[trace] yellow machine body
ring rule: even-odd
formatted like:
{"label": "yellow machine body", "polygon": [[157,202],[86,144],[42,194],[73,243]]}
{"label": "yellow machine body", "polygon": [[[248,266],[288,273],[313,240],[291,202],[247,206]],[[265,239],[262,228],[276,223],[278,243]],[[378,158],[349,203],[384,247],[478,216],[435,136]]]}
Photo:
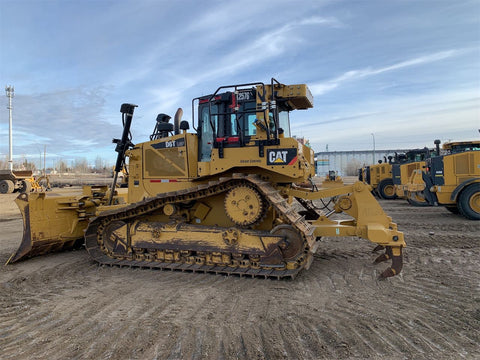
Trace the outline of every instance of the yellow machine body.
{"label": "yellow machine body", "polygon": [[405,199],[413,206],[427,206],[428,204],[423,193],[424,187],[424,183],[421,175],[426,166],[426,161],[418,161],[416,162],[412,162],[399,165],[400,171],[399,179],[394,179],[395,185],[395,190],[397,197]]}
{"label": "yellow machine body", "polygon": [[344,185],[344,184],[343,180],[341,176],[339,176],[337,172],[330,170],[326,175],[320,186],[322,187],[320,188],[329,188],[340,187]]}
{"label": "yellow machine body", "polygon": [[[14,192],[27,193],[34,191],[41,191],[42,187],[40,182],[44,177],[39,178],[35,178],[32,171],[28,170],[0,170],[0,194],[5,194]],[[49,179],[45,177],[47,180]]]}
{"label": "yellow machine body", "polygon": [[[211,181],[212,177],[226,176],[239,171],[249,174],[261,174],[266,180],[277,183],[303,182],[314,175],[313,159],[313,150],[301,144],[293,138],[280,138],[278,145],[265,147],[265,151],[269,156],[258,157],[258,149],[254,146],[247,146],[240,148],[224,148],[224,158],[219,158],[218,149],[213,149],[210,162],[200,162],[197,155],[198,139],[196,134],[187,133],[140,144],[126,153],[129,158],[129,195],[128,202],[132,203],[159,193],[190,188],[202,182]],[[292,159],[287,159],[286,150],[296,154]],[[183,146],[170,147],[164,146],[168,144],[179,144]],[[276,161],[275,166],[269,164]]]}
{"label": "yellow machine body", "polygon": [[480,220],[480,147],[475,151],[468,151],[461,153],[457,153],[443,156],[443,177],[434,167],[435,174],[428,190],[436,196],[436,200],[440,205],[444,205],[455,212],[459,211],[464,216],[473,220]]}
{"label": "yellow machine body", "polygon": [[428,160],[423,168],[415,170],[407,183],[403,186],[405,191],[418,199],[424,198],[426,202],[431,205],[443,205],[452,212],[459,213],[468,218],[474,220],[480,220],[480,141],[447,142],[443,146],[444,150],[451,152],[445,155],[434,157]]}
{"label": "yellow machine body", "polygon": [[370,171],[370,180],[369,185],[371,185],[373,189],[377,189],[378,186],[382,180],[393,177],[392,176],[392,168],[391,164],[385,163],[381,164],[369,165]]}
{"label": "yellow machine body", "polygon": [[426,161],[420,161],[416,162],[412,162],[399,165],[400,170],[400,174],[398,176],[400,185],[395,185],[395,189],[397,196],[401,198],[405,198],[408,189],[405,187],[410,181],[412,175],[415,170],[420,170],[424,169],[426,165]]}
{"label": "yellow machine body", "polygon": [[[283,85],[273,80],[269,85],[260,83],[221,87],[214,94],[194,99],[191,110],[197,103],[198,121],[191,120],[196,133],[187,132],[189,124],[181,119],[181,110],[176,113],[174,126],[168,122],[169,116],[160,113],[150,141],[134,145],[126,141],[134,107],[128,104],[122,105],[122,114],[127,120],[121,140],[116,141],[118,154],[128,158],[128,189],[84,188],[81,193],[65,195],[46,193],[31,195],[23,194],[16,200],[24,219],[24,234],[21,246],[8,262],[14,262],[23,258],[71,247],[83,241],[88,252],[98,263],[280,278],[287,277],[294,278],[301,269],[309,267],[323,236],[353,236],[365,238],[377,244],[377,249],[385,248],[385,254],[379,256],[377,262],[392,259],[392,266],[380,274],[384,278],[398,274],[402,267],[402,249],[405,245],[404,237],[371,194],[371,187],[359,182],[353,185],[318,190],[313,184],[314,168],[314,151],[291,137],[289,131],[289,111],[313,107],[313,99],[306,85]],[[335,199],[332,209],[326,213],[318,210],[312,200]],[[330,217],[337,212],[349,215],[347,220],[334,220]],[[123,161],[117,160],[117,173]]]}
{"label": "yellow machine body", "polygon": [[387,199],[396,199],[395,187],[393,181],[392,168],[392,164],[384,162],[384,163],[377,164],[363,167],[360,171],[361,171],[361,177],[363,182],[371,186],[373,190],[380,198]]}

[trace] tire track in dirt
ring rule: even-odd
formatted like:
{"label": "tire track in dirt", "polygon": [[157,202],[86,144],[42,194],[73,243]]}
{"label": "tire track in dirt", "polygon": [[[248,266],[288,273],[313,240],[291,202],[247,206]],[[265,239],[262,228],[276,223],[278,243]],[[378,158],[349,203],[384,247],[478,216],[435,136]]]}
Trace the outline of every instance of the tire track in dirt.
{"label": "tire track in dirt", "polygon": [[[258,328],[254,326],[254,320],[249,326],[242,322],[244,331],[238,331],[236,327],[222,326],[220,334],[214,331],[211,335],[201,336],[203,329],[197,326],[187,328],[178,326],[189,317],[194,325],[206,314],[200,309],[207,309],[206,317],[211,316],[215,319],[218,315],[207,310],[212,310],[211,301],[205,298],[196,305],[189,307],[187,298],[178,293],[182,291],[189,293],[210,282],[216,283],[224,290],[233,290],[244,291],[246,285],[256,284],[257,280],[232,278],[217,280],[217,276],[198,274],[162,273],[162,284],[168,286],[187,277],[189,281],[181,281],[183,290],[176,290],[163,298],[163,303],[152,307],[146,312],[136,306],[129,310],[126,321],[131,326],[133,320],[140,323],[141,327],[131,330],[129,326],[112,326],[108,331],[115,335],[96,338],[98,334],[103,333],[111,325],[108,321],[109,317],[121,316],[115,312],[121,302],[131,300],[133,292],[128,293],[124,288],[117,288],[117,292],[122,292],[122,296],[110,303],[106,300],[97,304],[100,310],[92,314],[105,324],[91,330],[92,337],[82,339],[86,343],[104,344],[104,348],[97,345],[81,352],[88,358],[103,357],[114,358],[120,354],[127,354],[134,358],[140,356],[141,352],[131,350],[139,343],[157,348],[156,353],[165,355],[165,358],[177,359],[182,357],[205,358],[208,348],[223,353],[225,359],[234,354],[238,357],[249,358],[261,356],[279,358],[291,358],[299,355],[305,358],[314,358],[319,354],[329,357],[361,356],[373,352],[386,356],[397,353],[408,346],[408,342],[402,340],[399,344],[392,342],[396,334],[381,326],[374,327],[370,324],[381,320],[376,316],[372,316],[360,303],[351,310],[345,311],[339,316],[338,308],[348,304],[352,309],[352,302],[337,302],[334,306],[328,305],[322,315],[322,319],[298,316],[295,307],[305,302],[301,295],[295,295],[290,299],[294,306],[288,306],[287,317],[287,326],[276,317],[265,319]],[[261,281],[271,293],[278,292],[280,283],[280,293],[293,291],[294,295],[307,288],[317,293],[317,289],[335,293],[335,289],[342,289],[358,277],[353,275],[343,276],[336,274],[328,274],[335,288],[323,289],[328,282],[318,282],[311,286],[310,282],[301,281],[298,285],[293,282],[278,282],[274,288],[270,288],[272,281]],[[155,312],[160,319],[166,314],[165,322],[178,324],[173,331],[167,332],[171,340],[163,341],[163,347],[159,343],[159,331],[144,332],[148,327],[144,320],[152,317]],[[78,329],[70,335],[74,337],[84,331],[86,326],[81,319],[77,322],[58,321],[54,327]],[[51,342],[42,351],[42,355],[55,357],[60,355],[58,351],[58,345],[70,339],[60,336],[57,343]],[[425,330],[426,336],[420,337],[420,344],[436,344],[431,338],[437,336],[432,327]],[[242,338],[243,346],[225,346],[224,335],[235,339]],[[245,302],[242,298],[233,308],[233,318],[238,318],[238,309],[245,309]],[[219,312],[225,310],[225,300],[228,296],[216,297]],[[217,348],[209,339],[220,336],[223,345]],[[253,318],[266,312],[266,308],[262,306],[254,311]],[[130,272],[130,269],[113,269],[106,272]],[[43,333],[55,333],[51,328],[40,328]],[[364,344],[353,351],[348,344]],[[397,322],[402,334],[407,332],[401,326],[402,322]],[[452,351],[451,347],[443,346],[441,351]],[[67,349],[63,355],[72,355],[72,349]],[[311,311],[314,307],[307,301],[307,310]],[[133,270],[135,276],[142,275],[142,271]],[[72,311],[80,311],[80,305],[77,306]],[[328,320],[329,326],[324,326],[326,317]],[[225,282],[232,282],[224,289]],[[426,353],[431,348],[424,346]],[[131,340],[120,344],[126,338]],[[34,318],[27,320],[35,323]],[[369,336],[357,336],[365,333]],[[352,323],[356,324],[352,330]],[[363,317],[358,319],[360,313]]]}
{"label": "tire track in dirt", "polygon": [[[364,240],[341,238],[323,239],[310,271],[304,271],[293,281],[264,280],[214,275],[96,266],[83,251],[68,252],[35,259],[0,269],[0,346],[3,359],[63,358],[200,359],[244,359],[261,358],[284,359],[413,358],[418,359],[471,358],[480,357],[478,345],[480,341],[480,272],[478,265],[480,258],[480,245],[475,241],[479,226],[447,212],[438,217],[439,207],[413,214],[416,209],[404,208],[399,202],[381,202],[406,235],[405,265],[402,275],[380,282],[375,279],[387,265],[373,265],[372,244]],[[434,236],[428,236],[430,223],[436,227]],[[6,257],[9,249],[0,250],[0,258]]]}
{"label": "tire track in dirt", "polygon": [[[451,314],[449,309],[442,309],[434,304],[440,300],[455,303],[456,297],[468,296],[468,291],[461,292],[460,290],[476,288],[465,286],[466,283],[453,278],[451,282],[460,284],[459,288],[454,287],[449,291],[437,291],[439,283],[427,277],[428,280],[425,285],[414,287],[415,279],[410,279],[404,282],[398,281],[394,283],[398,290],[391,293],[397,307],[403,304],[403,308],[406,309],[413,307],[417,310],[415,314],[419,322],[431,322],[432,315],[437,315],[429,309],[425,309],[425,298],[424,294],[433,294],[431,305],[433,309],[437,311],[439,317],[446,321],[435,322],[435,325],[422,335],[422,341],[427,344],[435,344],[436,338],[444,339],[445,346],[442,350],[454,352],[461,348],[464,343],[475,343],[478,339],[478,331],[474,331],[472,336],[467,336],[471,333],[466,332],[467,335],[459,334],[461,340],[457,342],[455,339],[451,340],[439,335],[449,331],[442,328],[445,323],[461,328],[464,323],[461,319],[466,317],[462,309]],[[362,306],[355,307],[351,304],[339,303],[338,306],[343,308],[343,314],[347,318],[354,318],[366,310]],[[413,328],[409,326],[403,330],[401,325],[399,331],[394,332],[390,337],[385,336],[391,328],[384,329],[381,334],[384,334],[386,343],[392,343],[399,335],[411,332],[416,335]],[[409,324],[408,318],[398,317],[395,319],[390,319],[390,322],[395,321],[399,324]],[[331,309],[330,313],[337,315],[334,320],[335,323],[341,323],[345,320],[338,316],[339,312],[336,312]],[[366,317],[370,320],[374,319],[371,314],[366,313]],[[469,329],[478,329],[478,322]],[[414,298],[418,298],[418,304],[412,303]],[[345,283],[340,285],[335,288],[345,288]],[[385,347],[385,343],[375,349],[377,350]],[[338,281],[330,279],[330,283],[334,283],[338,284]],[[426,354],[429,350],[428,347],[421,352]],[[353,310],[349,311],[342,307],[342,305]],[[346,332],[350,332],[353,330],[351,326]],[[409,341],[404,341],[405,345],[411,344]],[[353,284],[349,279],[346,284]],[[368,343],[363,335],[362,340]],[[361,299],[362,303],[369,299]],[[391,299],[386,298],[385,301],[391,301]],[[407,338],[407,336],[403,335],[399,337]],[[355,339],[348,340],[355,343]],[[373,348],[370,342],[368,347]],[[407,272],[409,264],[406,264]],[[356,298],[361,297],[357,293]],[[396,310],[392,308],[392,314]],[[355,323],[359,324],[358,319]],[[448,268],[446,272],[451,271]]]}
{"label": "tire track in dirt", "polygon": [[[183,297],[180,293],[189,289],[197,289],[197,286],[203,282],[212,285],[212,275],[195,274],[193,278],[190,274],[171,273],[170,279],[175,283],[181,275],[189,281],[183,284],[186,288],[171,286],[175,290],[153,307],[147,305],[147,312],[143,306],[135,306],[134,301],[136,288],[125,289],[115,282],[109,286],[104,284],[101,293],[118,292],[118,300],[113,301],[111,295],[106,299],[95,304],[96,313],[91,310],[83,300],[69,309],[73,312],[84,312],[90,321],[86,323],[84,318],[80,318],[75,321],[69,318],[53,324],[51,328],[44,326],[45,323],[51,323],[51,319],[46,315],[50,312],[50,308],[44,312],[37,312],[35,317],[24,317],[25,321],[17,322],[19,329],[9,330],[13,339],[18,334],[19,338],[28,333],[36,332],[50,333],[57,328],[65,328],[69,330],[72,338],[85,332],[89,328],[89,333],[93,334],[92,339],[85,338],[84,342],[93,344],[85,352],[85,356],[94,358],[98,354],[105,353],[105,349],[96,345],[103,343],[109,350],[109,354],[114,356],[125,351],[123,344],[116,339],[135,338],[134,334],[129,329],[132,321],[136,321],[145,325],[145,319],[151,318],[153,314],[161,318],[163,323],[176,322],[184,322],[186,317],[197,312],[203,304],[193,302],[194,306],[189,306],[190,300]],[[95,341],[97,334],[101,332],[95,326],[91,326],[92,321],[106,321],[115,335],[115,339],[110,339],[103,334],[100,341]],[[134,277],[145,274],[143,270],[119,269],[112,269],[107,276],[111,276],[117,270],[121,272],[127,272]],[[162,279],[163,285],[169,286],[169,273],[162,273]],[[133,308],[129,308],[127,313],[122,313],[122,303],[133,304]],[[73,273],[65,272],[63,278],[58,281],[62,284],[66,278],[74,278]],[[120,318],[121,321],[125,320],[124,325],[115,325],[115,318]],[[31,290],[36,291],[36,279],[32,278]],[[44,348],[43,355],[58,355],[59,352],[50,354]],[[10,345],[14,349],[18,344],[13,340]],[[58,312],[65,313],[67,309],[57,308]],[[60,336],[59,341],[61,344],[65,339]],[[213,301],[205,297],[206,301]],[[205,279],[199,282],[198,278]],[[60,293],[62,289],[56,289]],[[179,314],[187,314],[180,317]],[[29,324],[33,324],[30,329]],[[196,297],[198,302],[198,293]],[[219,277],[219,281],[223,279]]]}

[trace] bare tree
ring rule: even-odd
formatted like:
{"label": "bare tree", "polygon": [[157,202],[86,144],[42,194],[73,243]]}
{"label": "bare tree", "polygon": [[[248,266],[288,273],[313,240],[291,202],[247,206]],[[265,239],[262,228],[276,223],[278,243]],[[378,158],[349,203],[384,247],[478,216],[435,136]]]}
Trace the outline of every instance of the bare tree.
{"label": "bare tree", "polygon": [[95,160],[95,171],[99,173],[102,173],[106,171],[106,163],[102,157],[98,156],[97,156]]}
{"label": "bare tree", "polygon": [[79,158],[75,159],[73,168],[76,173],[88,173],[89,171],[88,167],[88,163],[86,159],[84,158]]}
{"label": "bare tree", "polygon": [[24,169],[27,170],[35,171],[36,170],[36,166],[35,163],[31,162],[27,162],[29,161],[25,158],[22,164]]}
{"label": "bare tree", "polygon": [[358,173],[358,169],[361,168],[361,163],[359,160],[355,159],[351,159],[347,164],[344,170],[345,170],[346,177],[347,176],[356,176]]}
{"label": "bare tree", "polygon": [[57,164],[58,169],[60,173],[64,173],[68,172],[68,167],[66,163],[62,160],[60,160]]}

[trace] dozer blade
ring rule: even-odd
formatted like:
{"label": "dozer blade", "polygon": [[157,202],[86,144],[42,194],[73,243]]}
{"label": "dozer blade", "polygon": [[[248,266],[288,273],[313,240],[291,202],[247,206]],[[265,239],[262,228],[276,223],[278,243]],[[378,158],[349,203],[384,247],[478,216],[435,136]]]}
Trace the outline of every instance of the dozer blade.
{"label": "dozer blade", "polygon": [[95,205],[92,201],[85,199],[85,195],[81,193],[67,195],[51,193],[30,193],[32,194],[21,193],[15,201],[20,210],[23,220],[23,235],[21,243],[16,252],[7,260],[6,264],[12,263],[27,258],[52,252],[70,249],[77,247],[83,244],[83,240],[84,230],[88,223],[88,218],[94,214],[95,210]]}

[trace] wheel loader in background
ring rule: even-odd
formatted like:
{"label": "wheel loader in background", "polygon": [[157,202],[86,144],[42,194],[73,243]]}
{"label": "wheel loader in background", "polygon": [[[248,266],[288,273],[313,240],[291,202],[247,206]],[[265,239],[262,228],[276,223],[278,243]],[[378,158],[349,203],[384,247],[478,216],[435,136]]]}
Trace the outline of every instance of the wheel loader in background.
{"label": "wheel loader in background", "polygon": [[440,147],[439,149],[440,140],[435,140],[436,150],[426,148],[407,151],[399,160],[392,164],[392,173],[396,196],[400,198],[405,198],[412,206],[429,206],[424,197],[423,191],[415,192],[408,191],[408,184],[415,170],[421,170],[426,167],[426,159],[432,156],[440,156]]}
{"label": "wheel loader in background", "polygon": [[374,165],[365,166],[358,170],[359,176],[359,180],[371,186],[373,190],[381,199],[392,200],[398,198],[397,186],[400,182],[400,176],[399,165],[405,163],[424,159],[430,156],[430,151],[427,147],[423,149],[416,149],[410,150],[405,153],[396,153],[392,155],[384,157],[384,161]]}
{"label": "wheel loader in background", "polygon": [[362,167],[359,171],[359,180],[371,186],[374,193],[375,193],[382,199],[386,199],[390,200],[396,198],[395,190],[392,177],[392,163],[393,156],[389,156],[388,162],[386,161],[376,164]]}
{"label": "wheel loader in background", "polygon": [[459,213],[469,219],[476,220],[480,220],[480,141],[462,141],[458,142],[451,142],[443,144],[445,155],[433,157],[426,160],[425,168],[413,171],[408,183],[403,187],[409,192],[420,198],[424,198],[427,203],[432,206],[441,205],[445,206],[448,210],[454,213]]}
{"label": "wheel loader in background", "polygon": [[[241,275],[270,278],[294,278],[303,268],[308,269],[323,236],[353,236],[368,239],[377,245],[376,250],[385,249],[385,253],[377,257],[376,263],[392,259],[392,265],[380,274],[381,278],[393,276],[402,270],[402,250],[405,245],[404,237],[371,194],[370,187],[360,182],[351,185],[329,189],[318,189],[313,185],[314,165],[314,152],[290,136],[290,110],[313,108],[313,99],[307,85],[284,85],[272,79],[270,84],[254,83],[219,87],[213,94],[193,99],[191,125],[195,132],[188,132],[191,123],[181,120],[183,111],[179,109],[172,124],[168,115],[159,113],[150,141],[134,144],[129,136],[135,105],[123,104],[121,108],[124,129],[121,139],[114,139],[118,154],[112,188],[102,187],[84,187],[82,192],[62,195],[49,193],[21,194],[16,201],[24,220],[24,233],[21,245],[7,263],[12,263],[24,258],[62,249],[68,249],[83,243],[90,256],[101,264]],[[127,159],[129,168],[128,189],[115,188],[116,178]],[[319,211],[312,200],[335,198],[334,206],[326,213]],[[342,214],[340,219],[335,219],[335,214]],[[305,188],[306,181],[313,184]]]}

